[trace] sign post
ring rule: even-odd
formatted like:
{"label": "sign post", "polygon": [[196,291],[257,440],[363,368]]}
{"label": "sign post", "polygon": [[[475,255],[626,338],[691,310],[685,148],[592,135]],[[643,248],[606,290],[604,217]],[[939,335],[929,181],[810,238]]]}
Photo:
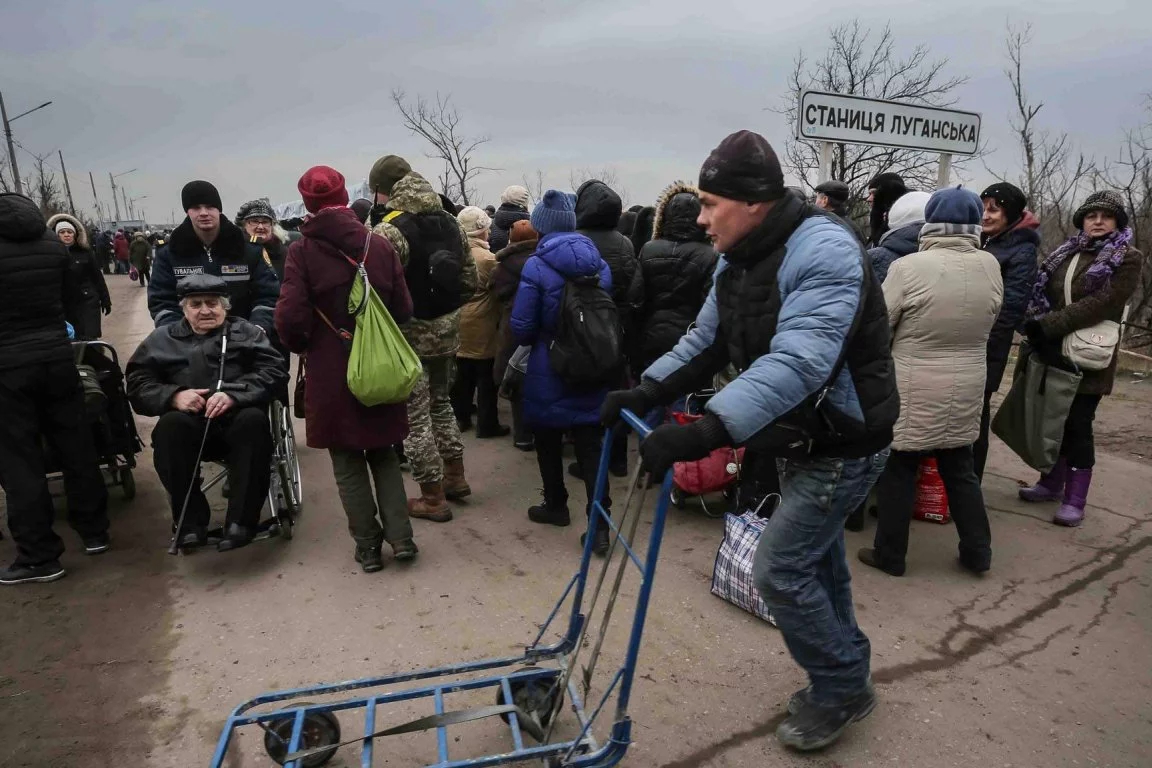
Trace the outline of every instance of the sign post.
{"label": "sign post", "polygon": [[909,104],[892,101],[816,91],[804,91],[800,99],[796,132],[797,139],[820,142],[820,181],[826,181],[830,176],[832,143],[848,143],[881,146],[938,153],[940,157],[938,183],[941,188],[948,185],[952,155],[972,155],[979,151],[981,116],[977,113],[953,109]]}

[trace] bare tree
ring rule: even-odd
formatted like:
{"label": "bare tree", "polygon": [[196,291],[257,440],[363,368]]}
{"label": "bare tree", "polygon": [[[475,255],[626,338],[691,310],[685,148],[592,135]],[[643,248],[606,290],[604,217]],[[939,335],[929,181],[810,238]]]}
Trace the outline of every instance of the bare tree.
{"label": "bare tree", "polygon": [[[801,93],[810,89],[931,106],[950,106],[954,104],[953,91],[968,79],[947,74],[948,58],[932,59],[927,45],[918,45],[905,55],[898,52],[892,31],[887,25],[877,34],[855,20],[830,28],[829,48],[821,57],[811,60],[799,53],[789,76],[787,96],[775,111],[786,116],[790,126],[796,123]],[[888,147],[834,143],[831,176],[848,184],[853,193],[848,205],[853,208],[866,191],[866,183],[879,172],[892,171],[902,175],[910,187],[936,188],[938,154]],[[784,163],[809,190],[815,185],[820,162],[819,142],[790,139],[785,144]],[[951,168],[959,173],[972,158],[956,159]]]}
{"label": "bare tree", "polygon": [[62,190],[60,184],[53,171],[47,162],[47,156],[35,155],[34,174],[30,182],[32,197],[38,204],[43,214],[47,217],[62,212],[67,212],[68,208],[66,202],[62,198]]}
{"label": "bare tree", "polygon": [[8,159],[0,156],[0,192],[11,192],[12,190],[11,176]]}
{"label": "bare tree", "polygon": [[627,189],[620,184],[618,171],[612,166],[604,166],[597,170],[587,167],[572,169],[569,174],[569,182],[573,191],[577,190],[581,185],[590,180],[598,180],[611,188],[626,202],[629,197]]}
{"label": "bare tree", "polygon": [[[1043,223],[1043,247],[1048,250],[1067,238],[1072,230],[1071,216],[1075,201],[1086,184],[1090,182],[1095,173],[1094,162],[1082,153],[1074,151],[1067,133],[1053,133],[1042,128],[1037,118],[1045,103],[1030,100],[1024,82],[1024,54],[1032,38],[1031,27],[1016,28],[1009,24],[1006,37],[1006,52],[1008,63],[1005,72],[1013,92],[1015,111],[1010,123],[1019,146],[1020,156],[1019,176],[1015,180],[1027,197],[1031,209]],[[1005,175],[993,174],[1002,180],[1009,180]]]}
{"label": "bare tree", "polygon": [[526,174],[522,176],[522,184],[528,190],[531,201],[534,204],[543,198],[544,193],[548,188],[546,185],[544,172],[539,168],[535,170],[533,179]]}
{"label": "bare tree", "polygon": [[481,172],[496,170],[477,163],[474,156],[477,149],[491,140],[488,135],[468,136],[461,127],[462,117],[447,95],[436,94],[435,100],[430,102],[421,95],[409,102],[404,91],[396,88],[390,96],[401,115],[404,124],[412,133],[425,139],[434,148],[426,157],[442,160],[445,169],[437,178],[442,192],[455,202],[467,206],[478,194],[473,182]]}

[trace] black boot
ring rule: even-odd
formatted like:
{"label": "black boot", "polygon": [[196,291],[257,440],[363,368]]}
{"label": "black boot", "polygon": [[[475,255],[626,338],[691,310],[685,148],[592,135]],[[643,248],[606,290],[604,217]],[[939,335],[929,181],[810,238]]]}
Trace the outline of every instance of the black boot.
{"label": "black boot", "polygon": [[253,540],[254,536],[253,532],[248,528],[237,523],[231,523],[226,527],[225,536],[217,545],[217,551],[222,552],[231,551],[248,545]]}
{"label": "black boot", "polygon": [[546,500],[542,504],[530,507],[528,511],[528,518],[535,523],[565,527],[570,525],[570,516],[566,502],[562,504],[551,504]]}
{"label": "black boot", "polygon": [[858,559],[863,563],[867,565],[880,570],[893,576],[900,577],[904,575],[905,571],[905,564],[901,563],[897,564],[888,562],[881,558],[877,550],[870,548],[866,548],[858,550]]}
{"label": "black boot", "polygon": [[870,684],[863,692],[840,704],[829,706],[817,704],[803,696],[798,703],[798,711],[786,718],[777,729],[776,734],[781,743],[800,751],[812,751],[824,748],[836,741],[848,726],[865,718],[872,712],[876,703],[875,695]]}
{"label": "black boot", "polygon": [[371,573],[381,571],[384,567],[382,559],[381,545],[360,545],[358,544],[355,551],[354,558],[361,566],[364,573]]}

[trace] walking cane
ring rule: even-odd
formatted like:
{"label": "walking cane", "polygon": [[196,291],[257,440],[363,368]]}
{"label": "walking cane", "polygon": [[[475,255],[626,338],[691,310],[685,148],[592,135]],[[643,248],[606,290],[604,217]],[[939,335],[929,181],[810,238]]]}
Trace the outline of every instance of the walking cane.
{"label": "walking cane", "polygon": [[[206,417],[204,431],[194,466],[194,470],[183,503],[179,519],[168,549],[168,555],[176,555],[180,551],[179,540],[183,527],[188,505],[192,491],[199,478],[199,469],[210,426],[211,420]],[[221,392],[224,380],[224,373],[228,340],[226,324],[222,336],[222,347],[218,383],[215,392]]]}

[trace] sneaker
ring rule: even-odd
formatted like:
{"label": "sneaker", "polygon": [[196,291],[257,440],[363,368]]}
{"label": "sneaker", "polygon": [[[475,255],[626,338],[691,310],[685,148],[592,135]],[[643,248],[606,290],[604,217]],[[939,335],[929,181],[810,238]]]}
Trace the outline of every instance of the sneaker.
{"label": "sneaker", "polygon": [[411,561],[415,559],[419,551],[413,539],[405,539],[391,545],[393,550],[394,558],[397,561]]}
{"label": "sneaker", "polygon": [[368,573],[377,572],[383,570],[384,566],[382,559],[381,546],[377,545],[373,546],[362,546],[358,545],[355,551],[354,558],[361,565],[363,572]]}
{"label": "sneaker", "polygon": [[9,585],[15,585],[25,583],[43,583],[55,581],[63,577],[67,573],[57,560],[46,563],[35,565],[20,565],[16,564],[4,569],[0,569],[0,584]]}
{"label": "sneaker", "polygon": [[790,715],[795,715],[799,713],[803,707],[809,703],[809,698],[811,686],[806,687],[794,693],[789,699],[787,703],[787,710]]}
{"label": "sneaker", "polygon": [[776,734],[779,741],[786,746],[805,752],[823,749],[836,741],[850,725],[867,717],[874,709],[876,700],[874,692],[870,684],[862,693],[838,705],[827,706],[816,704],[809,700],[798,702],[800,708],[783,721],[777,729]]}
{"label": "sneaker", "polygon": [[96,555],[107,551],[110,546],[110,536],[106,533],[95,536],[83,538],[83,543],[85,554],[90,555]]}
{"label": "sneaker", "polygon": [[519,450],[525,452],[535,452],[535,445],[533,440],[527,440],[529,441],[514,442],[514,447]]}
{"label": "sneaker", "polygon": [[564,527],[570,525],[570,514],[567,506],[555,507],[551,507],[546,504],[541,504],[530,507],[528,511],[529,520],[535,523]]}
{"label": "sneaker", "polygon": [[[602,525],[597,531],[593,546],[593,553],[601,557],[605,556],[608,552],[610,547],[610,533],[606,526]],[[586,540],[586,533],[581,535],[581,546],[584,547]]]}

